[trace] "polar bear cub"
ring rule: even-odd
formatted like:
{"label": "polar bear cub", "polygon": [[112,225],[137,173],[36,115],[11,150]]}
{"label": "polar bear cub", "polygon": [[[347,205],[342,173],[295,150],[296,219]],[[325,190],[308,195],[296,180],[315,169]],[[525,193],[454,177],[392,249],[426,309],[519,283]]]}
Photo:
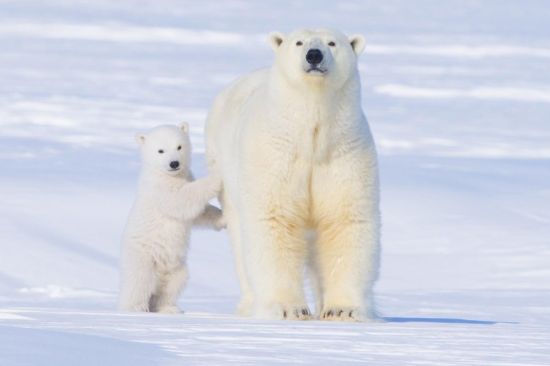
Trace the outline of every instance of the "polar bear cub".
{"label": "polar bear cub", "polygon": [[136,199],[129,216],[123,239],[121,265],[121,289],[119,303],[119,309],[126,311],[135,311],[173,313],[179,312],[176,301],[187,280],[186,257],[191,229],[194,224],[220,229],[224,226],[222,213],[218,208],[209,205],[208,201],[219,193],[222,181],[217,173],[195,181],[190,171],[191,149],[188,124],[184,123],[179,126],[159,126],[147,133],[135,135],[140,148],[142,157],[142,167]]}

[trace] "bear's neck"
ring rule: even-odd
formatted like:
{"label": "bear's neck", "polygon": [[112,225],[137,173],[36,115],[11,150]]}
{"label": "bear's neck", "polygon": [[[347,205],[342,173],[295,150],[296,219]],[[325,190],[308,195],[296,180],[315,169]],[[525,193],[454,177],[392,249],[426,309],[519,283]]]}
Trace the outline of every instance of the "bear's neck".
{"label": "bear's neck", "polygon": [[273,108],[274,113],[280,117],[283,113],[283,119],[294,121],[300,120],[301,124],[330,125],[350,120],[348,116],[354,116],[360,105],[361,92],[358,78],[350,77],[343,85],[336,89],[332,87],[327,79],[318,79],[306,80],[297,84],[272,73],[269,80],[270,86],[269,104],[268,108]]}
{"label": "bear's neck", "polygon": [[338,145],[344,144],[351,139],[356,139],[357,131],[362,115],[360,103],[360,85],[357,77],[351,77],[348,82],[337,89],[328,85],[328,80],[320,79],[313,84],[304,84],[297,87],[290,85],[288,80],[271,75],[270,84],[268,90],[269,94],[267,107],[268,113],[267,122],[271,133],[289,144],[288,148],[296,152],[296,158],[319,163],[323,163],[331,159],[339,149]]}

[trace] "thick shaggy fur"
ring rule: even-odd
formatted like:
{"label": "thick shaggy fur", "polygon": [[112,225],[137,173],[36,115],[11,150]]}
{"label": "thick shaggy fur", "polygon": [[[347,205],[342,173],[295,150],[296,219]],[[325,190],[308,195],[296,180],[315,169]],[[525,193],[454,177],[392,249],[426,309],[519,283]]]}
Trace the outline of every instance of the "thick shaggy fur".
{"label": "thick shaggy fur", "polygon": [[[286,35],[271,33],[270,41],[275,53],[275,62],[271,68],[258,71],[239,79],[220,94],[213,105],[207,124],[207,155],[210,164],[215,164],[221,169],[223,182],[222,204],[233,246],[242,295],[238,310],[239,314],[278,319],[307,319],[311,317],[304,294],[304,272],[308,264],[317,294],[317,310],[319,318],[330,320],[365,320],[374,317],[373,288],[379,269],[379,233],[380,229],[378,173],[375,146],[361,106],[360,80],[357,68],[357,57],[365,47],[363,36],[347,37],[338,32],[329,30],[303,30]],[[310,72],[306,56],[309,49],[319,49],[324,56],[319,71]]]}
{"label": "thick shaggy fur", "polygon": [[[173,126],[160,126],[145,134],[138,135],[137,140],[141,148],[143,164],[136,200],[130,214],[124,235],[121,266],[121,288],[119,306],[123,311],[152,311],[170,313],[178,312],[177,299],[185,284],[187,278],[186,257],[191,229],[194,223],[219,229],[224,225],[221,211],[215,207],[208,205],[208,200],[220,193],[221,179],[217,174],[195,181],[189,171],[191,151],[187,123],[179,127]],[[179,163],[178,169],[173,168],[175,160]]]}

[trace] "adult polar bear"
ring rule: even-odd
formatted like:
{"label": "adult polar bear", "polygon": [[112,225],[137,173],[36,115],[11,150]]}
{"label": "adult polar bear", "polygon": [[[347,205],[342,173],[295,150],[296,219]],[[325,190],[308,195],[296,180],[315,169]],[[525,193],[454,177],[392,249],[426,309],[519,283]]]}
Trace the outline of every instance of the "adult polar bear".
{"label": "adult polar bear", "polygon": [[378,272],[380,223],[377,161],[375,147],[361,104],[360,82],[357,66],[357,57],[364,49],[365,41],[362,36],[347,37],[336,30],[298,30],[288,35],[273,32],[269,38],[276,57],[272,67],[252,73],[236,81],[218,96],[208,118],[206,130],[207,156],[210,165],[217,165],[221,170],[223,185],[222,203],[234,251],[242,294],[238,310],[240,314],[266,318],[307,319],[311,317],[304,293],[304,271],[309,264],[317,297],[317,311],[322,320],[365,320],[374,316],[372,288]]}

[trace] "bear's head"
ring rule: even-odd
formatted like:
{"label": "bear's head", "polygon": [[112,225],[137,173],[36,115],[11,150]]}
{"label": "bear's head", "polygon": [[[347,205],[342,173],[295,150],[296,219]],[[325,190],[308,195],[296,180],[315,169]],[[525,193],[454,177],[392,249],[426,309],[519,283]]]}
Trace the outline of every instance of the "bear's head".
{"label": "bear's head", "polygon": [[177,175],[186,174],[189,168],[191,152],[191,145],[189,135],[189,126],[185,121],[178,126],[168,125],[158,126],[146,133],[137,133],[136,140],[140,146],[144,166],[169,175]]}
{"label": "bear's head", "polygon": [[275,67],[293,84],[306,82],[329,83],[334,87],[343,86],[357,71],[357,57],[365,49],[365,38],[359,34],[348,37],[338,31],[326,29],[316,29],[314,30],[299,30],[286,35],[275,31],[269,35],[269,40],[276,56]]}

